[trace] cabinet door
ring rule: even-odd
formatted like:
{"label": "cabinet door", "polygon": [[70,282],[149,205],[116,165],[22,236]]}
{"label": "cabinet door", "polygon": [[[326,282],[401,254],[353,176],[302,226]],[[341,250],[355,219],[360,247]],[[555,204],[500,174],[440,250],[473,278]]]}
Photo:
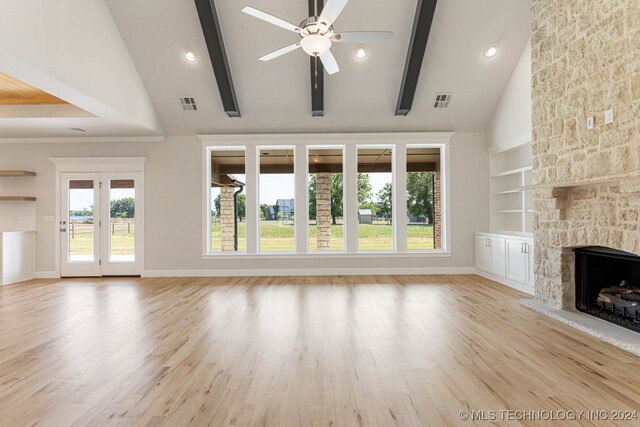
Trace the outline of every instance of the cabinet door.
{"label": "cabinet door", "polygon": [[496,238],[494,237],[490,239],[491,243],[491,273],[504,277],[506,276],[506,259],[505,238]]}
{"label": "cabinet door", "polygon": [[522,283],[526,283],[528,272],[528,255],[525,251],[525,242],[521,240],[507,240],[506,244],[507,250],[507,278]]}
{"label": "cabinet door", "polygon": [[527,280],[527,284],[534,286],[535,282],[535,267],[534,246],[532,241],[527,244],[528,271]]}
{"label": "cabinet door", "polygon": [[484,236],[476,236],[476,267],[481,270],[489,272],[491,269],[491,248],[489,245],[489,238]]}

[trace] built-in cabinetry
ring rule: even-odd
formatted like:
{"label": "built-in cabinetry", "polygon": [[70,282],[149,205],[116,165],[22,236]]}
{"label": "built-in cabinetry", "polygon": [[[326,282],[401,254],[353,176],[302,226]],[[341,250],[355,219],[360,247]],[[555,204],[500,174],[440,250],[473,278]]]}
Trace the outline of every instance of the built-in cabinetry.
{"label": "built-in cabinetry", "polygon": [[475,237],[476,267],[481,275],[509,286],[531,294],[534,294],[534,247],[532,238],[489,233],[477,233]]}
{"label": "built-in cabinetry", "polygon": [[26,280],[34,279],[35,275],[35,231],[14,231],[10,232],[0,232],[0,285],[6,285]]}
{"label": "built-in cabinetry", "polygon": [[531,144],[526,144],[515,148],[490,155],[491,185],[490,184],[491,196],[490,207],[491,211],[490,220],[490,230],[503,234],[518,233],[533,233],[533,201],[531,189],[532,179],[532,165]]}

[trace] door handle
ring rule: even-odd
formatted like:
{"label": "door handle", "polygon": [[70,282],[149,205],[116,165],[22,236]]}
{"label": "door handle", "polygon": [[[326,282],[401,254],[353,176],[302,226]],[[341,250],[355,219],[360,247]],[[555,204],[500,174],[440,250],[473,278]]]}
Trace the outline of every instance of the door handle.
{"label": "door handle", "polygon": [[65,232],[68,230],[65,228],[60,228],[60,232]]}

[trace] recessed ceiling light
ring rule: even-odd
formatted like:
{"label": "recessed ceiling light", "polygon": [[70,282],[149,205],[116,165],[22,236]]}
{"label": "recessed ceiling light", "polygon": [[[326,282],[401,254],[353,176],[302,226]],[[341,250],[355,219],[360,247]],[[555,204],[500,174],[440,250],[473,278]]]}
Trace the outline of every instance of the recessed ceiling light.
{"label": "recessed ceiling light", "polygon": [[484,56],[487,58],[491,58],[495,56],[497,54],[498,50],[497,46],[495,45],[491,45],[484,50]]}
{"label": "recessed ceiling light", "polygon": [[188,62],[193,62],[197,61],[197,56],[194,50],[186,50],[184,55]]}
{"label": "recessed ceiling light", "polygon": [[365,46],[360,46],[358,47],[357,47],[354,53],[355,57],[358,59],[364,59],[367,55],[367,50]]}

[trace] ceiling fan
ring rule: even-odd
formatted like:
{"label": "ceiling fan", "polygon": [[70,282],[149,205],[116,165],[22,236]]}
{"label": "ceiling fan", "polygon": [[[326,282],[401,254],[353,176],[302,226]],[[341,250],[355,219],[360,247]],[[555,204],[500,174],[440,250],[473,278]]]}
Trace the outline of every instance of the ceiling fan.
{"label": "ceiling fan", "polygon": [[329,74],[337,73],[339,68],[335,58],[330,50],[333,43],[380,43],[390,41],[394,33],[381,31],[367,32],[346,32],[338,33],[334,31],[333,24],[348,2],[348,0],[329,0],[319,16],[311,16],[302,21],[299,26],[294,25],[279,18],[249,6],[242,8],[243,12],[272,24],[299,34],[301,41],[282,48],[261,57],[260,60],[267,61],[274,59],[301,47],[309,55],[320,59]]}

